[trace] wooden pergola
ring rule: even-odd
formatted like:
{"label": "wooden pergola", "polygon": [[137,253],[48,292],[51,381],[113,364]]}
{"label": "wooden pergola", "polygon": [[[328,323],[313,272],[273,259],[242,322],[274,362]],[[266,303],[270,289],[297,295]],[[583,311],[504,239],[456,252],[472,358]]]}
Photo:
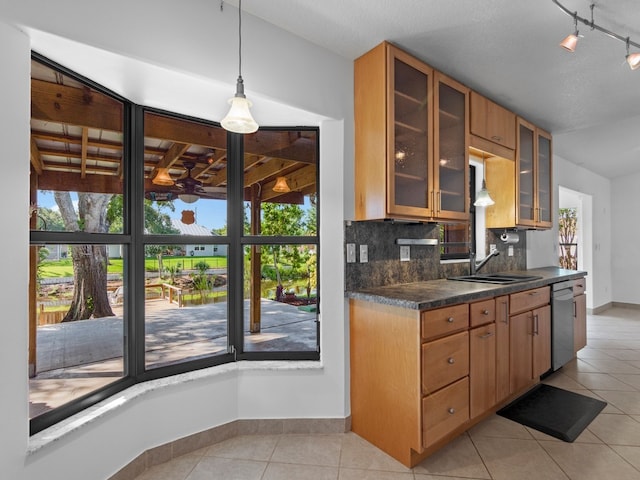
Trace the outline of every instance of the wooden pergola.
{"label": "wooden pergola", "polygon": [[[37,190],[122,194],[124,174],[123,149],[123,106],[121,102],[89,87],[38,62],[33,61],[31,87],[31,204],[37,206]],[[174,198],[181,190],[175,185],[158,185],[152,182],[160,168],[165,168],[174,181],[190,176],[199,183],[198,195],[203,198],[225,199],[227,180],[227,132],[220,127],[153,113],[145,113],[144,168],[145,196],[153,198]],[[317,132],[312,130],[260,130],[244,137],[244,198],[251,203],[251,234],[260,234],[260,205],[264,202],[303,204],[304,196],[316,194],[317,146]],[[252,255],[251,279],[252,291],[251,332],[260,330],[260,261],[258,248],[253,248]],[[30,290],[30,363],[35,364],[36,286],[33,281]],[[278,177],[285,177],[291,192],[279,193],[272,189]],[[31,279],[36,277],[37,249],[31,249]],[[31,228],[36,229],[36,215],[31,217]]]}

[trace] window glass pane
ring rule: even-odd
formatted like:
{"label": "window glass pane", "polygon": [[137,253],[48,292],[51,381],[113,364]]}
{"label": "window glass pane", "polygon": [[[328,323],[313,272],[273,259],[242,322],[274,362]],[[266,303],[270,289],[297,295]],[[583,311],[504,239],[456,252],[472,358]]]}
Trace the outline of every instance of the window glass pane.
{"label": "window glass pane", "polygon": [[244,350],[253,352],[268,351],[317,351],[317,245],[253,245],[245,247],[244,272]]}
{"label": "window glass pane", "polygon": [[125,298],[122,277],[124,268],[123,245],[54,245],[30,246],[30,259],[31,263],[29,323],[30,327],[29,358],[29,402],[31,418],[39,415],[100,388],[122,377],[124,369],[123,352],[125,324],[123,316]]}
{"label": "window glass pane", "polygon": [[260,130],[253,134],[245,135],[244,187],[245,207],[244,232],[248,235],[267,235],[272,236],[295,235],[316,235],[317,225],[317,130]]}
{"label": "window glass pane", "polygon": [[198,235],[226,234],[227,222],[227,168],[226,131],[219,127],[150,113],[145,113],[145,151],[144,155],[145,185],[145,233],[154,234]]}
{"label": "window glass pane", "polygon": [[459,224],[440,224],[439,238],[440,246],[441,258],[445,259],[448,258],[468,258],[470,247],[470,228],[468,223],[461,223]]}
{"label": "window glass pane", "polygon": [[96,233],[123,233],[122,211],[123,175],[123,104],[73,79],[37,62],[32,60],[31,151],[31,229],[50,231],[82,231]]}
{"label": "window glass pane", "polygon": [[176,245],[146,245],[145,250],[145,353],[147,369],[227,352],[228,333],[227,278],[227,244],[210,244],[202,245],[180,244]]}

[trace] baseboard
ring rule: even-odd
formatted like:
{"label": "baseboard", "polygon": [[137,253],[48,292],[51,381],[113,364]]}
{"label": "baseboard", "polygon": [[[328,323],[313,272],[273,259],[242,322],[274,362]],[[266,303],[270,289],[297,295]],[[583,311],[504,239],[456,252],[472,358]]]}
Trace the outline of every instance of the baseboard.
{"label": "baseboard", "polygon": [[612,306],[615,307],[624,308],[629,309],[640,310],[640,304],[632,303],[616,302],[612,302]]}
{"label": "baseboard", "polygon": [[205,430],[147,450],[138,456],[109,478],[109,480],[133,480],[146,470],[154,466],[191,452],[204,448],[240,435],[308,434],[320,434],[343,433],[351,431],[351,416],[345,418],[297,419],[261,419],[239,420]]}

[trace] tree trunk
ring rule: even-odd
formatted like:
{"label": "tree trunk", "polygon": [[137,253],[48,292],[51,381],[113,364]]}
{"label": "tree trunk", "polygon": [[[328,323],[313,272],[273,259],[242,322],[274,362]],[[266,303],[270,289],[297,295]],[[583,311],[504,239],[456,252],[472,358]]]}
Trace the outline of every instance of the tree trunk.
{"label": "tree trunk", "polygon": [[[107,289],[107,248],[103,245],[75,245],[71,247],[74,278],[74,289],[72,303],[62,322],[67,322],[85,319],[114,316],[109,301]],[[54,192],[54,197],[59,208],[67,231],[82,231],[94,233],[103,233],[107,232],[106,211],[112,195],[93,193],[78,193],[78,214],[76,212],[69,192]]]}
{"label": "tree trunk", "polygon": [[105,246],[99,245],[81,245],[71,247],[74,270],[74,296],[69,310],[61,322],[66,322],[84,319],[105,317],[114,315],[109,302],[106,288],[107,282],[107,250]]}

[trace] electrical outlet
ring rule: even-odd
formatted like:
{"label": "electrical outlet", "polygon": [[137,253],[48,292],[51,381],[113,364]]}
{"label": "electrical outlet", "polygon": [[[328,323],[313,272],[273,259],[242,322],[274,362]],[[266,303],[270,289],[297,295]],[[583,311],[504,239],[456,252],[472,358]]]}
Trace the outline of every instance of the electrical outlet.
{"label": "electrical outlet", "polygon": [[400,246],[400,261],[410,261],[410,246]]}
{"label": "electrical outlet", "polygon": [[509,245],[508,248],[508,255],[509,257],[513,257],[514,255],[514,249],[513,245]]}
{"label": "electrical outlet", "polygon": [[369,245],[363,244],[361,245],[360,246],[360,263],[367,263],[368,261],[368,246]]}
{"label": "electrical outlet", "polygon": [[348,243],[346,246],[346,262],[349,263],[355,263],[356,261],[356,245],[352,243]]}
{"label": "electrical outlet", "polygon": [[497,248],[496,244],[490,244],[490,252],[489,252],[490,254],[497,250]]}

